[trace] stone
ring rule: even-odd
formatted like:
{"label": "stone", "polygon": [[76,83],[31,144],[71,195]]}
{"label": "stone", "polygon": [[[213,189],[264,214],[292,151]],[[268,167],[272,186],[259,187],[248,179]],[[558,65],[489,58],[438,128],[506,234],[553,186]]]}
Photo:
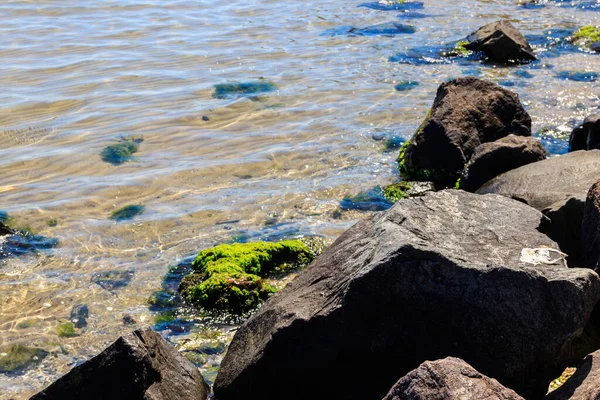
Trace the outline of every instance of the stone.
{"label": "stone", "polygon": [[578,365],[575,373],[560,387],[548,395],[545,399],[550,400],[593,400],[600,399],[600,350],[590,354]]}
{"label": "stone", "polygon": [[0,236],[12,235],[15,234],[15,231],[7,226],[2,222],[0,220]]}
{"label": "stone", "polygon": [[[458,190],[445,190],[398,202],[386,212],[373,215],[352,227],[280,292],[271,298],[237,331],[225,357],[214,385],[215,397],[220,400],[247,398],[276,399],[382,399],[396,381],[423,362],[451,356],[460,357],[482,373],[493,377],[528,399],[541,398],[546,392],[549,382],[578,357],[589,353],[600,341],[583,334],[593,308],[600,298],[600,277],[590,269],[568,268],[557,251],[559,246],[542,233],[548,220],[541,213],[524,204],[502,196],[492,195],[481,196]],[[305,382],[321,382],[318,390]]]}
{"label": "stone", "polygon": [[450,357],[441,360],[425,362],[398,381],[383,400],[453,400],[457,399],[474,400],[484,399],[489,400],[522,400],[524,399],[512,390],[503,386],[496,380],[483,375],[461,359]]}
{"label": "stone", "polygon": [[472,77],[465,77],[444,83],[439,87],[432,107],[428,115],[411,140],[406,142],[401,149],[398,160],[401,173],[413,180],[445,180],[448,176],[455,181],[477,148],[483,143],[492,142],[512,134],[520,136],[531,136],[531,118],[521,104],[518,95],[493,83]]}
{"label": "stone", "polygon": [[570,135],[569,144],[569,151],[585,150],[600,149],[600,112],[586,117],[583,124],[575,128]]}
{"label": "stone", "polygon": [[600,260],[600,181],[597,181],[590,189],[587,195],[584,211],[582,226],[582,238],[583,252],[581,265],[592,268],[598,272]]}
{"label": "stone", "polygon": [[470,191],[475,191],[486,182],[496,176],[508,171],[533,162],[544,160],[547,154],[538,139],[530,137],[517,136],[512,134],[494,142],[485,143],[476,148],[474,153],[465,170],[461,179],[461,188]]}
{"label": "stone", "polygon": [[71,311],[69,320],[73,323],[76,328],[82,328],[87,326],[87,319],[89,315],[89,311],[87,305],[83,304],[78,304],[73,307]]}
{"label": "stone", "polygon": [[42,391],[32,397],[31,400],[68,399],[106,399],[117,400],[124,399],[167,400],[206,400],[209,393],[209,387],[196,367],[166,342],[160,335],[149,328],[139,329],[121,337],[97,356],[76,367]]}
{"label": "stone", "polygon": [[529,62],[537,59],[530,45],[524,36],[507,20],[501,20],[485,25],[467,37],[469,43],[465,48],[476,51],[483,51],[491,61],[502,62]]}
{"label": "stone", "polygon": [[485,183],[476,193],[481,194],[494,193],[509,197],[523,202],[542,212],[552,220],[552,228],[548,233],[550,237],[558,243],[563,251],[569,255],[568,262],[572,265],[576,265],[580,262],[581,252],[581,228],[587,192],[600,176],[600,150],[579,151],[529,164],[502,174]]}

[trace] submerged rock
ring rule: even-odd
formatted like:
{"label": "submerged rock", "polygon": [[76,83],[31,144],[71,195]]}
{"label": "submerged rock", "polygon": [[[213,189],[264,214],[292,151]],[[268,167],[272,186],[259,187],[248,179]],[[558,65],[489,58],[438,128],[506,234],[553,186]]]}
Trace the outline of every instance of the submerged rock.
{"label": "submerged rock", "polygon": [[569,144],[569,151],[585,150],[600,149],[600,112],[589,116],[584,120],[583,124],[575,128],[570,135]]}
{"label": "submerged rock", "polygon": [[82,328],[87,326],[87,319],[89,315],[89,311],[87,305],[83,304],[79,304],[74,306],[71,311],[69,320],[73,323],[76,328]]}
{"label": "submerged rock", "polygon": [[214,85],[214,89],[213,98],[222,99],[241,97],[263,93],[273,92],[273,91],[277,90],[277,86],[273,83],[265,80],[250,82],[242,82],[219,84]]}
{"label": "submerged rock", "polygon": [[141,205],[128,205],[112,212],[109,219],[119,222],[132,219],[137,216],[142,214],[145,210],[145,206]]}
{"label": "submerged rock", "polygon": [[198,369],[164,340],[158,333],[147,328],[142,330],[137,330],[121,337],[97,356],[76,367],[45,389],[32,397],[32,400],[51,399],[114,399],[179,400],[206,400],[209,393],[209,389]]}
{"label": "submerged rock", "polygon": [[503,386],[496,380],[483,375],[461,359],[450,357],[441,360],[433,361],[426,361],[395,384],[383,400],[454,400],[458,399],[471,400],[522,400],[524,399],[512,390]]}
{"label": "submerged rock", "polygon": [[[500,196],[482,196],[455,190],[446,190],[399,202],[387,212],[372,216],[351,228],[278,294],[270,299],[236,333],[223,362],[214,386],[215,396],[220,400],[247,398],[276,399],[382,399],[396,380],[426,360],[435,360],[451,355],[460,357],[486,375],[494,377],[527,398],[535,399],[545,395],[548,383],[573,361],[580,346],[577,342],[600,295],[600,277],[591,269],[568,269],[556,250],[558,246],[540,231],[547,221],[541,213],[522,203]],[[328,382],[316,390],[305,382]],[[363,385],[350,382],[369,382]]]}
{"label": "submerged rock", "polygon": [[600,257],[600,181],[597,181],[590,189],[587,195],[584,211],[582,226],[582,241],[583,251],[581,265],[592,268],[599,273]]}
{"label": "submerged rock", "polygon": [[196,272],[184,277],[179,287],[179,292],[185,300],[194,305],[210,311],[227,312],[234,314],[242,314],[255,308],[275,292],[275,287],[263,280],[267,275],[277,270],[284,271],[306,265],[312,261],[315,255],[307,245],[299,240],[287,240],[274,243],[262,242],[224,244],[200,252],[192,264],[192,269]]}
{"label": "submerged rock", "polygon": [[484,51],[491,61],[504,62],[528,62],[537,59],[531,47],[523,35],[507,20],[501,20],[485,25],[467,37],[469,44],[465,46],[468,50]]}
{"label": "submerged rock", "polygon": [[509,135],[531,136],[531,118],[520,103],[518,95],[490,82],[471,77],[466,77],[444,83],[439,87],[431,110],[411,140],[406,142],[400,151],[398,159],[401,173],[414,180],[446,181],[453,184],[478,146],[483,143],[492,142]]}
{"label": "submerged rock", "polygon": [[509,197],[523,202],[542,212],[552,220],[552,228],[548,233],[560,246],[563,251],[569,255],[568,260],[570,265],[578,265],[581,254],[581,226],[586,198],[589,188],[600,178],[600,150],[579,151],[529,164],[502,174],[485,183],[476,193],[483,194],[494,193]]}
{"label": "submerged rock", "polygon": [[340,202],[340,208],[344,210],[379,211],[386,210],[390,208],[393,203],[386,196],[383,189],[379,186],[373,188],[364,192],[359,193],[353,196],[345,196]]}
{"label": "submerged rock", "polygon": [[595,400],[600,398],[600,350],[590,354],[578,365],[574,374],[560,387],[548,395],[545,399],[550,400]]}
{"label": "submerged rock", "polygon": [[109,271],[99,272],[92,275],[91,281],[97,284],[103,288],[107,290],[114,290],[121,287],[127,286],[131,280],[134,274],[134,270],[111,270]]}
{"label": "submerged rock", "polygon": [[49,354],[45,351],[38,348],[28,347],[21,344],[14,344],[14,345],[0,349],[0,373],[17,373],[23,371],[32,365],[38,363],[45,358]]}
{"label": "submerged rock", "polygon": [[126,162],[133,160],[133,156],[139,149],[139,145],[144,139],[140,137],[128,137],[123,139],[118,143],[108,146],[101,151],[100,156],[103,161],[116,165],[120,165]]}
{"label": "submerged rock", "polygon": [[546,155],[545,151],[539,140],[531,137],[516,136],[511,134],[511,135],[493,142],[483,144],[476,149],[468,164],[465,168],[461,182],[461,188],[470,191],[475,191],[486,182],[496,176],[524,165],[545,159]]}

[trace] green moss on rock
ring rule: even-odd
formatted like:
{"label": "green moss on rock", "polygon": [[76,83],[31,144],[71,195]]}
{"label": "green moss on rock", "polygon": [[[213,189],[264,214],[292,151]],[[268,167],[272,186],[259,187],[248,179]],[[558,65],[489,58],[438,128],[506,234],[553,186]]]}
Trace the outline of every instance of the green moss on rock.
{"label": "green moss on rock", "polygon": [[410,191],[411,187],[409,183],[405,181],[400,182],[388,185],[383,188],[385,198],[393,202],[396,202],[402,199],[409,197],[408,191]]}
{"label": "green moss on rock", "polygon": [[458,41],[452,49],[444,52],[443,55],[446,57],[467,57],[472,54],[474,53],[466,47],[469,43],[469,42],[465,40],[460,40],[462,41]]}
{"label": "green moss on rock", "polygon": [[581,28],[574,32],[571,38],[571,42],[576,45],[584,47],[588,47],[595,43],[600,42],[600,28],[589,25]]}
{"label": "green moss on rock", "polygon": [[14,344],[14,345],[0,349],[0,372],[4,373],[17,372],[25,369],[32,364],[37,363],[47,356],[47,352],[41,349],[28,347],[21,344]]}
{"label": "green moss on rock", "polygon": [[103,149],[100,154],[102,160],[115,165],[120,165],[133,159],[132,155],[139,150],[139,144],[144,141],[142,137],[132,136],[128,137],[122,138],[120,142],[112,145],[110,145]]}
{"label": "green moss on rock", "polygon": [[59,337],[66,337],[66,338],[78,336],[78,335],[75,330],[74,324],[71,322],[65,322],[57,325],[55,329]]}
{"label": "green moss on rock", "polygon": [[275,243],[264,242],[224,244],[200,252],[191,266],[196,272],[183,278],[178,290],[186,300],[196,306],[209,310],[220,312],[228,312],[234,314],[242,314],[255,308],[277,290],[262,279],[271,273],[282,272],[310,263],[314,257],[314,253],[301,240],[288,240]]}

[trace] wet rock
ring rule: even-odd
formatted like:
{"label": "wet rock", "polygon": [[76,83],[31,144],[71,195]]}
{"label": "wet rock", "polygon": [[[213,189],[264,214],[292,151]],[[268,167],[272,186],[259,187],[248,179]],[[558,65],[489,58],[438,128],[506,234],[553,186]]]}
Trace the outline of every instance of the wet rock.
{"label": "wet rock", "polygon": [[483,143],[492,142],[512,134],[520,136],[531,136],[531,118],[520,103],[518,95],[490,82],[471,77],[466,77],[444,83],[439,87],[432,108],[412,139],[401,148],[398,160],[401,173],[415,180],[431,180],[455,182],[457,177],[471,157],[477,147]]}
{"label": "wet rock", "polygon": [[548,395],[545,399],[550,400],[593,400],[600,399],[600,350],[586,356],[578,366],[574,374],[560,387]]}
{"label": "wet rock", "polygon": [[417,181],[413,182],[402,181],[385,186],[383,189],[386,199],[394,203],[402,199],[421,196],[428,192],[434,191],[436,190],[435,185],[431,182],[419,182]]}
{"label": "wet rock", "polygon": [[92,282],[97,284],[103,288],[107,290],[114,290],[128,285],[131,280],[133,276],[134,272],[133,270],[112,270],[110,271],[100,272],[92,275]]}
{"label": "wet rock", "polygon": [[261,81],[247,82],[238,82],[234,83],[218,84],[214,86],[213,98],[221,99],[225,99],[241,97],[245,97],[262,93],[274,92],[278,87],[272,82],[265,80],[259,80]]}
{"label": "wet rock", "polygon": [[31,398],[34,399],[114,399],[181,400],[205,400],[210,390],[197,368],[174,349],[157,333],[148,328],[141,330],[137,330],[121,337],[97,356],[74,368],[47,388]]}
{"label": "wet rock", "polygon": [[557,76],[559,79],[570,80],[578,82],[593,82],[597,81],[600,75],[596,72],[588,71],[561,71]]}
{"label": "wet rock", "polygon": [[87,326],[87,319],[89,315],[89,311],[87,305],[83,304],[79,304],[74,306],[71,311],[69,320],[73,323],[76,328],[82,328]]}
{"label": "wet rock", "polygon": [[589,116],[584,120],[583,124],[575,128],[570,135],[569,144],[570,151],[585,150],[600,149],[600,112]]}
{"label": "wet rock", "polygon": [[102,160],[117,166],[129,161],[133,160],[133,156],[139,149],[139,144],[144,141],[142,137],[128,137],[126,138],[122,138],[118,143],[108,146],[101,151],[100,155]]}
{"label": "wet rock", "polygon": [[142,214],[145,210],[145,206],[141,205],[128,205],[112,212],[109,219],[119,222],[132,219],[137,216]]}
{"label": "wet rock", "polygon": [[419,82],[413,81],[401,81],[393,87],[396,89],[394,90],[399,91],[406,91],[410,90],[419,86]]}
{"label": "wet rock", "polygon": [[469,191],[473,191],[479,188],[486,182],[496,176],[508,171],[533,162],[544,160],[547,157],[545,151],[539,140],[529,137],[516,136],[517,135],[511,135],[493,142],[483,144],[477,147],[466,168],[461,179],[461,187]]}
{"label": "wet rock", "polygon": [[0,221],[0,236],[12,235],[16,232],[10,228]]}
{"label": "wet rock", "polygon": [[552,228],[548,233],[569,256],[568,260],[570,265],[577,265],[581,256],[581,226],[586,198],[588,190],[600,177],[600,150],[579,151],[529,164],[502,174],[485,183],[476,193],[482,194],[493,193],[509,197],[523,202],[542,212],[552,220]]}
{"label": "wet rock", "polygon": [[537,59],[531,47],[523,35],[507,20],[501,20],[489,24],[482,27],[467,37],[469,44],[465,47],[470,50],[481,51],[485,52],[488,57],[491,61],[504,62],[528,62]]}
{"label": "wet rock", "polygon": [[570,39],[570,42],[577,46],[595,51],[600,43],[600,28],[589,25],[581,28],[574,32]]}
{"label": "wet rock", "polygon": [[387,199],[383,190],[381,187],[377,186],[367,191],[359,193],[353,196],[345,196],[340,203],[340,208],[344,210],[379,211],[385,210],[391,207],[393,203]]}
{"label": "wet rock", "polygon": [[125,326],[132,326],[136,324],[138,322],[129,314],[127,314],[122,317],[122,321]]}
{"label": "wet rock", "polygon": [[[277,399],[382,399],[396,380],[426,360],[435,360],[451,355],[462,358],[479,371],[498,380],[527,398],[535,399],[544,395],[549,381],[571,363],[576,343],[600,295],[600,277],[591,269],[568,269],[553,250],[523,251],[529,248],[559,248],[540,231],[546,220],[541,213],[522,203],[500,196],[481,196],[458,190],[446,190],[399,202],[387,212],[371,216],[350,229],[278,294],[270,299],[236,333],[223,362],[214,387],[216,398],[223,400],[246,398]],[[317,390],[304,382],[328,382]],[[364,385],[352,385],[348,382],[369,382]]]}
{"label": "wet rock", "polygon": [[584,212],[582,227],[582,238],[583,252],[581,265],[592,268],[598,272],[600,260],[600,181],[597,181],[590,189],[587,195]]}
{"label": "wet rock", "polygon": [[461,359],[450,357],[435,361],[426,361],[395,384],[383,400],[443,400],[466,399],[478,400],[482,399],[491,400],[522,400],[524,399],[512,390],[503,386],[496,380],[483,375]]}
{"label": "wet rock", "polygon": [[14,345],[0,349],[0,373],[18,373],[23,371],[32,365],[38,363],[45,358],[49,354],[45,351],[38,348],[28,347],[21,344],[14,344]]}

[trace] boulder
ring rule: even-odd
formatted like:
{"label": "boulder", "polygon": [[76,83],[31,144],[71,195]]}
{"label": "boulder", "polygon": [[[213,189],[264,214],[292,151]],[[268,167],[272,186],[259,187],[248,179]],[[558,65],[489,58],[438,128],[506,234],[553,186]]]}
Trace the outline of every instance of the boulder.
{"label": "boulder", "polygon": [[469,191],[475,191],[486,182],[496,176],[508,171],[533,162],[544,160],[547,154],[538,139],[530,137],[515,136],[517,135],[511,135],[493,142],[483,144],[477,147],[461,178],[461,187]]}
{"label": "boulder", "polygon": [[44,390],[33,396],[31,400],[102,399],[118,400],[122,399],[169,400],[204,400],[208,397],[209,389],[198,369],[164,340],[160,335],[148,327],[122,336],[100,354],[73,369]]}
{"label": "boulder", "polygon": [[530,45],[524,36],[507,20],[501,20],[485,25],[467,37],[469,43],[465,48],[476,51],[483,51],[491,61],[502,62],[529,62],[537,59]]}
{"label": "boulder", "polygon": [[425,362],[398,381],[383,400],[453,400],[457,399],[470,400],[522,400],[524,399],[512,390],[505,387],[496,380],[483,375],[461,359],[450,357],[441,360]]}
{"label": "boulder", "polygon": [[569,151],[585,150],[600,149],[600,112],[589,116],[584,120],[583,124],[575,128],[570,135],[569,144]]}
{"label": "boulder", "polygon": [[563,251],[567,253],[570,265],[576,265],[580,262],[581,252],[581,225],[583,218],[584,207],[588,190],[600,178],[600,150],[574,152],[523,166],[500,175],[485,183],[476,193],[480,194],[495,193],[519,200],[542,212],[552,220],[552,228],[548,233],[553,240],[557,241]]}
{"label": "boulder", "polygon": [[418,180],[443,180],[448,177],[456,179],[477,148],[483,143],[492,142],[512,134],[520,136],[531,136],[531,118],[520,103],[518,95],[490,82],[471,77],[465,77],[444,83],[439,87],[432,107],[428,115],[411,140],[406,142],[400,150],[399,161],[401,172],[411,178]]}
{"label": "boulder", "polygon": [[10,228],[0,221],[0,236],[12,235],[15,234],[15,231]]}
{"label": "boulder", "polygon": [[[444,190],[415,198],[401,200],[386,212],[369,217],[351,228],[283,290],[268,300],[236,333],[222,364],[214,386],[215,397],[220,400],[247,398],[276,399],[382,399],[396,381],[423,362],[451,356],[460,357],[486,375],[492,376],[531,400],[545,395],[549,381],[560,373],[576,357],[590,352],[591,340],[578,340],[600,295],[600,278],[590,269],[568,269],[557,252],[558,245],[542,233],[546,219],[541,213],[522,203],[497,195],[481,196],[458,190]],[[320,383],[318,390],[306,382]]]}
{"label": "boulder", "polygon": [[584,209],[584,213],[582,225],[582,238],[583,252],[581,265],[592,268],[598,272],[600,261],[600,181],[597,181],[590,189],[587,195]]}
{"label": "boulder", "polygon": [[550,400],[593,400],[600,399],[600,349],[584,358],[584,360],[578,365],[575,373],[560,387],[548,395],[545,399]]}

